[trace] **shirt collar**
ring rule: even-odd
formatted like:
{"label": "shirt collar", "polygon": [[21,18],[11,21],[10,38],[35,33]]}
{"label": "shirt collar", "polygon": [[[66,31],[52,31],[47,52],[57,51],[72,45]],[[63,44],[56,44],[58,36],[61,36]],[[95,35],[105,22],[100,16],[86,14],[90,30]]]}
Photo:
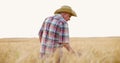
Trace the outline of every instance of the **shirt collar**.
{"label": "shirt collar", "polygon": [[55,14],[54,18],[59,19],[61,21],[62,21],[66,22],[67,21],[63,18],[61,14]]}

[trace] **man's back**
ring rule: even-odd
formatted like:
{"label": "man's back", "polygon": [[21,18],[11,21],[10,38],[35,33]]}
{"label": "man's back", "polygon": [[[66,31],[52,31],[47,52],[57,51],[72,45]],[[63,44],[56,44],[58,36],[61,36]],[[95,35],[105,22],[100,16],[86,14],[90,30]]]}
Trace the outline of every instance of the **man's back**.
{"label": "man's back", "polygon": [[[66,42],[69,42],[69,38],[68,25],[66,21],[60,16],[62,15],[57,14],[57,15],[46,18],[41,29],[39,33],[42,38],[41,41],[42,44],[41,45],[43,49],[46,49],[50,51],[48,52],[53,52],[54,51],[53,48],[56,48],[61,46],[60,43],[64,42],[68,43]],[[43,54],[45,51],[46,50],[43,50]]]}

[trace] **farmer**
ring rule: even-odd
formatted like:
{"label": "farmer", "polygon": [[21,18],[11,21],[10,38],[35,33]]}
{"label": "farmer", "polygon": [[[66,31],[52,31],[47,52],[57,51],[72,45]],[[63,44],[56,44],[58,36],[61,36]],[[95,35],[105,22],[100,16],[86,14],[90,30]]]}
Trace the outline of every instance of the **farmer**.
{"label": "farmer", "polygon": [[[54,14],[56,15],[48,17],[44,20],[44,21],[39,32],[39,38],[41,45],[40,50],[41,56],[40,54],[41,58],[43,58],[48,57],[52,55],[53,55],[53,53],[57,50],[59,51],[59,55],[61,58],[62,54],[62,49],[60,48],[65,47],[69,52],[74,53],[74,52],[69,43],[69,34],[68,23],[66,23],[70,20],[71,16],[77,16],[75,12],[74,12],[70,6],[65,5],[55,11]],[[60,60],[58,60],[57,63],[60,63]]]}

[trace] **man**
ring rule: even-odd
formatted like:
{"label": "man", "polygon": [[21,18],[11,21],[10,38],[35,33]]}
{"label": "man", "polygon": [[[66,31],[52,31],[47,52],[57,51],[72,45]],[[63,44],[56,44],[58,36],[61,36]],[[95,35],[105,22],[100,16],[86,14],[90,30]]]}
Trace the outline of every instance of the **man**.
{"label": "man", "polygon": [[47,56],[51,55],[58,49],[60,53],[60,57],[62,55],[62,51],[61,48],[64,47],[69,51],[69,52],[74,53],[74,52],[70,45],[69,44],[69,32],[68,25],[67,21],[69,21],[72,15],[73,16],[77,16],[75,12],[74,12],[70,6],[65,5],[55,11],[54,14],[56,15],[48,17],[45,19],[39,32],[39,37],[41,45],[40,50],[41,48],[40,53],[41,51],[41,57],[44,58],[47,54]]}

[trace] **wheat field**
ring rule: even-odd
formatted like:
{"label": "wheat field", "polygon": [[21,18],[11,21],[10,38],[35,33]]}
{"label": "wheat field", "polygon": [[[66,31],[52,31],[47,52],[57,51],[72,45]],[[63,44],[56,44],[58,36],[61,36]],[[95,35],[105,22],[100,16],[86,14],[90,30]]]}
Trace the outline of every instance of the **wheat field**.
{"label": "wheat field", "polygon": [[[70,38],[70,44],[73,49],[77,52],[81,53],[81,56],[78,56],[74,54],[69,53],[65,48],[63,48],[63,52],[64,52],[63,56],[61,60],[61,63],[120,63],[120,37],[90,37],[86,38]],[[39,40],[38,38],[1,38],[0,41],[0,63],[44,63],[39,57],[39,53],[40,47],[39,49],[40,45]],[[51,63],[56,63],[53,61],[57,60],[56,56],[58,55],[53,56],[55,57],[50,58]]]}

